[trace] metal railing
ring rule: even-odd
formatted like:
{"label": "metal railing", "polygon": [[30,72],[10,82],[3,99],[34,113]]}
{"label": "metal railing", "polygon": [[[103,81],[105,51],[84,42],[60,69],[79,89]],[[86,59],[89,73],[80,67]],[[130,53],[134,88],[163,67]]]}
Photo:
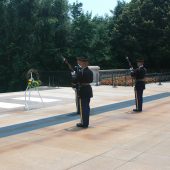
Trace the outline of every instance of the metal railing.
{"label": "metal railing", "polygon": [[[99,73],[99,84],[97,85],[110,85],[114,87],[119,86],[133,86],[134,82],[130,75],[130,71],[127,69],[117,69],[115,70],[100,70]],[[71,85],[71,76],[70,71],[50,71],[48,72],[40,72],[40,80],[42,81],[42,85],[44,86],[53,87],[70,87]],[[170,81],[170,72],[165,72],[167,73],[150,73],[146,74],[146,83],[157,83],[161,84],[161,82]]]}
{"label": "metal railing", "polygon": [[106,80],[110,81],[108,83],[111,85],[115,87],[117,86],[117,82],[116,84],[118,78],[121,77],[125,76],[124,77],[124,84],[126,87],[127,83],[127,77],[129,74],[129,70],[127,69],[116,69],[112,70],[100,70],[99,73],[99,79],[100,85],[102,85],[102,81],[104,80],[108,81]]}
{"label": "metal railing", "polygon": [[153,82],[161,84],[163,82],[165,82],[170,81],[170,72],[166,72],[162,73],[150,73],[145,76],[148,78],[152,78],[153,80]]}
{"label": "metal railing", "polygon": [[[119,86],[117,85],[124,86],[133,86],[134,82],[130,75],[130,71],[126,69],[123,69],[119,70],[100,70],[99,79],[100,83],[98,84],[103,85],[112,85],[114,87]],[[146,83],[159,83],[159,85],[163,82],[170,81],[170,72],[165,72],[163,73],[147,73],[146,76]]]}
{"label": "metal railing", "polygon": [[48,72],[40,72],[40,80],[42,81],[42,85],[45,86],[52,87],[56,87],[69,86],[67,87],[71,86],[71,75],[69,71],[50,71]]}

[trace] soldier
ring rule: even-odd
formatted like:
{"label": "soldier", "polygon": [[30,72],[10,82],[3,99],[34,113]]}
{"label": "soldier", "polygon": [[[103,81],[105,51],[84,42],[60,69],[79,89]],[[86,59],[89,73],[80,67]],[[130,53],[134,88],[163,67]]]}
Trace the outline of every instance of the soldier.
{"label": "soldier", "polygon": [[90,83],[94,82],[93,81],[93,75],[92,71],[88,68],[88,61],[87,57],[80,57],[76,59],[79,66],[82,69],[77,69],[80,71],[74,72],[76,71],[72,72],[72,74],[73,82],[78,85],[77,90],[77,94],[78,100],[77,104],[79,105],[78,107],[80,111],[80,113],[81,123],[77,123],[77,127],[87,128],[89,124],[90,106],[90,101],[91,97],[93,97],[92,89]]}
{"label": "soldier", "polygon": [[144,61],[143,59],[139,59],[138,58],[137,63],[138,68],[136,69],[130,68],[131,74],[131,75],[135,80],[135,89],[134,87],[135,93],[136,109],[133,109],[134,112],[142,112],[143,96],[143,91],[145,88],[145,80],[146,68],[144,66]]}

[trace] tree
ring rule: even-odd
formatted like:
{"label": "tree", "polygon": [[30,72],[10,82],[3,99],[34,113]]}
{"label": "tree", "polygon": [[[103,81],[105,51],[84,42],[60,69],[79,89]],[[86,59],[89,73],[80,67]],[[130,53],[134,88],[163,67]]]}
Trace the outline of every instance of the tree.
{"label": "tree", "polygon": [[5,1],[1,0],[0,3],[0,24],[1,22],[0,27],[0,36],[1,34],[0,39],[1,39],[0,42],[0,62],[1,60],[0,65],[0,83],[1,81],[0,91],[7,90],[8,86],[7,88],[6,76],[8,72],[8,68],[6,66],[7,60],[4,54],[5,53],[5,49],[7,38],[7,33],[6,26],[7,28],[6,15],[6,6]]}
{"label": "tree", "polygon": [[1,1],[0,6],[1,11],[0,18],[2,24],[4,24],[0,26],[0,33],[1,31],[3,36],[1,39],[0,57],[1,57],[3,64],[0,69],[7,73],[5,76],[1,76],[1,78],[5,83],[5,87],[2,87],[2,89],[11,91],[20,89],[24,87],[25,74],[28,69],[33,68],[41,70],[54,70],[57,68],[61,68],[58,56],[68,51],[68,34],[69,22],[68,11],[69,9],[67,0],[47,0],[43,1],[39,0],[12,0],[10,1]]}
{"label": "tree", "polygon": [[72,52],[71,52],[74,59],[75,59],[75,57],[83,55],[89,55],[87,56],[91,57],[91,51],[92,41],[94,36],[94,32],[92,20],[92,16],[91,13],[83,13],[82,10],[82,4],[80,3],[74,3],[71,9],[73,19],[72,17],[72,32],[71,30],[72,36],[72,47],[71,45]]}
{"label": "tree", "polygon": [[109,68],[113,68],[114,62],[112,62],[111,53],[110,43],[109,30],[109,22],[110,20],[108,16],[104,17],[101,17],[95,16],[92,21],[94,29],[94,36],[92,41],[91,52],[92,57],[91,59],[91,63],[95,64],[93,65],[98,65],[102,68],[104,69]]}
{"label": "tree", "polygon": [[154,70],[161,71],[161,69],[169,69],[170,61],[170,0],[133,0],[129,3],[119,0],[116,7],[112,12],[112,17],[101,17],[97,16],[93,17],[91,13],[83,13],[83,4],[76,2],[71,5],[68,4],[68,0],[0,0],[0,34],[1,38],[0,45],[0,57],[1,61],[0,66],[0,80],[1,82],[0,91],[14,91],[24,89],[25,74],[30,68],[34,68],[43,71],[65,70],[65,66],[61,62],[61,56],[66,56],[71,63],[75,62],[77,56],[86,55],[90,58],[91,64],[98,65],[103,69],[118,68],[127,68],[125,57],[128,56],[134,63],[136,58],[140,56],[144,57],[148,67]]}
{"label": "tree", "polygon": [[37,38],[39,41],[39,48],[40,46],[39,53],[39,59],[40,63],[39,66],[41,70],[53,70],[60,69],[61,67],[61,58],[60,60],[61,55],[66,55],[68,50],[68,43],[69,39],[67,38],[69,33],[70,27],[69,22],[68,11],[69,9],[68,4],[66,0],[56,0],[50,1],[52,0],[45,0],[47,1],[42,1],[40,4],[40,8],[37,22],[36,27],[36,34]]}
{"label": "tree", "polygon": [[17,90],[23,87],[25,75],[24,77],[23,73],[29,68],[34,51],[31,47],[34,47],[34,28],[36,13],[37,1],[35,0],[14,0],[9,2],[7,5],[7,23],[8,21],[7,29],[8,31],[7,36],[8,38],[6,44],[5,51],[5,55],[8,59],[6,65],[8,69],[8,82],[9,80],[8,86],[9,90]]}
{"label": "tree", "polygon": [[[144,0],[143,1],[139,0],[133,0],[128,4],[124,5],[121,13],[114,18],[114,24],[112,34],[112,38],[111,42],[112,46],[112,53],[119,62],[122,63],[124,59],[127,55],[131,57],[134,61],[136,57],[143,56],[148,64],[149,67],[155,69],[159,67],[158,65],[161,61],[162,65],[161,68],[167,68],[166,64],[163,63],[166,63],[164,59],[166,58],[166,61],[169,62],[167,59],[169,55],[169,51],[164,49],[170,44],[165,36],[167,32],[169,23],[168,24],[169,7],[170,5],[169,0],[162,1]],[[166,44],[164,43],[166,38]]]}

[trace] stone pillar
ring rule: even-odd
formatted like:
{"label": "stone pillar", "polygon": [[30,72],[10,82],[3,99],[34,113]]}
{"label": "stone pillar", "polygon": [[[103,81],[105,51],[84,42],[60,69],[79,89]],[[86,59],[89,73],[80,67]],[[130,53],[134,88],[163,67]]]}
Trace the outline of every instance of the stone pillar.
{"label": "stone pillar", "polygon": [[100,67],[98,66],[89,66],[89,68],[93,73],[93,81],[92,85],[98,86],[99,84],[99,73]]}

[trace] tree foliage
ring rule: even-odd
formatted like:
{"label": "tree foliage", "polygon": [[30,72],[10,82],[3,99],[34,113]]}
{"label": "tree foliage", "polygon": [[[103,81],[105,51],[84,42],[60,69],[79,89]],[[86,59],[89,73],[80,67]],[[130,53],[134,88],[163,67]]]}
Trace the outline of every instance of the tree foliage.
{"label": "tree foliage", "polygon": [[113,26],[111,43],[112,49],[112,53],[116,58],[119,63],[123,62],[125,56],[129,56],[134,62],[136,57],[143,57],[147,63],[148,67],[160,71],[160,69],[168,69],[170,62],[170,55],[169,46],[170,48],[169,33],[170,29],[169,25],[170,13],[169,14],[170,6],[170,0],[132,0],[129,4],[125,4],[119,1],[118,5],[115,11],[113,18],[114,22]]}
{"label": "tree foliage", "polygon": [[43,71],[53,71],[66,69],[61,60],[61,56],[67,57],[70,62],[74,64],[76,56],[84,55],[88,55],[92,65],[99,65],[102,69],[121,68],[128,68],[124,57],[128,56],[134,64],[136,57],[144,57],[148,68],[158,71],[165,69],[169,69],[170,61],[170,0],[133,0],[129,3],[119,0],[115,9],[110,10],[112,15],[103,17],[97,16],[92,17],[92,13],[87,12],[83,12],[83,4],[78,2],[71,4],[66,0],[0,0],[0,49],[0,80],[1,82],[0,91],[14,91],[24,89],[24,84],[25,74],[31,67]]}

